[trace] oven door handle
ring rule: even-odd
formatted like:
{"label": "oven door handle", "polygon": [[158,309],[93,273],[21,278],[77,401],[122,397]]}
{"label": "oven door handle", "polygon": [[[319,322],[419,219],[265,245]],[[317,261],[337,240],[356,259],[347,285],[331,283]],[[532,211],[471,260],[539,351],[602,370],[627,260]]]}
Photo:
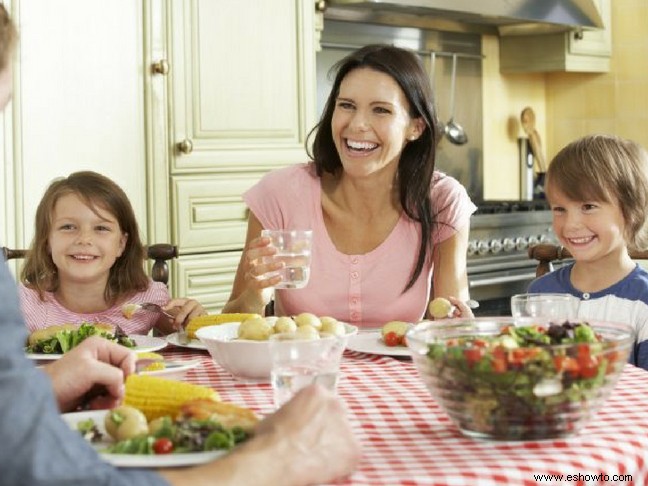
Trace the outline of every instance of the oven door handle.
{"label": "oven door handle", "polygon": [[507,276],[493,277],[469,281],[469,288],[481,287],[489,285],[494,285],[513,282],[531,280],[536,278],[535,272],[531,273],[527,273]]}

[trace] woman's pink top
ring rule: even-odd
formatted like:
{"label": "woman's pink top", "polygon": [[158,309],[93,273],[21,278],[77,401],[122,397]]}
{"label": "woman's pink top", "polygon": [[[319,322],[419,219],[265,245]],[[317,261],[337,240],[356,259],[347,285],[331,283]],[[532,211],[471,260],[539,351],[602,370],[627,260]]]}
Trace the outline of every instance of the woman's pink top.
{"label": "woman's pink top", "polygon": [[[19,288],[20,302],[27,328],[31,332],[54,325],[67,324],[80,324],[84,322],[118,325],[128,334],[147,334],[152,328],[159,318],[159,313],[144,311],[139,311],[134,314],[131,319],[127,319],[122,312],[122,306],[125,302],[116,305],[102,312],[88,314],[73,312],[61,305],[51,292],[44,292],[44,301],[40,299],[37,292],[20,283]],[[149,286],[145,291],[136,293],[128,299],[128,303],[137,303],[150,302],[165,305],[169,300],[168,288],[162,283],[151,281]]]}
{"label": "woman's pink top", "polygon": [[[313,235],[311,273],[309,283],[302,289],[276,289],[275,294],[275,311],[277,315],[295,315],[305,311],[321,316],[332,316],[345,322],[364,327],[378,327],[391,320],[415,322],[423,318],[430,297],[433,263],[429,257],[419,278],[407,292],[402,293],[415,266],[420,242],[421,229],[419,224],[411,220],[403,213],[389,236],[374,250],[362,255],[347,255],[338,251],[329,237],[322,214],[320,178],[316,176],[314,164],[292,165],[266,174],[261,181],[246,192],[242,197],[265,229],[312,229]],[[476,207],[458,181],[440,172],[436,172],[431,193],[436,225],[432,233],[433,243],[437,244],[452,236],[459,229],[466,226]]]}

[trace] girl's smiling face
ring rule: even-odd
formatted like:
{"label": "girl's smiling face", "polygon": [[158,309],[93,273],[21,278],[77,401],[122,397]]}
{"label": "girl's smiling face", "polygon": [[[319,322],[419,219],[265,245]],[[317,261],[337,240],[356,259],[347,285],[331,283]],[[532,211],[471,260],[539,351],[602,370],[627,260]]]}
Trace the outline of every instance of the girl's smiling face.
{"label": "girl's smiling face", "polygon": [[61,285],[67,283],[106,283],[112,266],[124,250],[127,239],[127,235],[121,231],[119,223],[113,215],[100,207],[91,208],[73,192],[59,198],[52,211],[51,226],[48,242],[52,258],[57,268]]}
{"label": "girl's smiling face", "polygon": [[391,165],[395,171],[403,148],[408,141],[417,139],[422,132],[423,122],[420,118],[413,119],[409,114],[409,104],[402,90],[395,80],[387,74],[367,68],[358,68],[348,73],[340,85],[331,125],[333,138],[345,172],[350,175],[361,177],[377,172]]}
{"label": "girl's smiling face", "polygon": [[626,234],[626,223],[619,204],[615,202],[591,201],[576,201],[569,198],[560,190],[553,188],[550,194],[550,203],[553,214],[553,228],[562,245],[570,251],[576,261],[582,261],[593,262],[610,255],[617,256],[627,251]]}

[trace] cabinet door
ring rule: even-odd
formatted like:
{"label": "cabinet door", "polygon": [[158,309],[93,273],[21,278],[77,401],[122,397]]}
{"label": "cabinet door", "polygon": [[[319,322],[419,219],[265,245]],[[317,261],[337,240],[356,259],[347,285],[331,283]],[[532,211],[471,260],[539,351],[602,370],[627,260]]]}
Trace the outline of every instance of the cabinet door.
{"label": "cabinet door", "polygon": [[504,73],[533,72],[608,72],[610,68],[611,44],[611,0],[597,0],[596,4],[599,9],[605,28],[601,30],[562,33],[550,35],[510,36],[500,38],[500,70]]}
{"label": "cabinet door", "polygon": [[259,179],[260,173],[228,174],[221,175],[179,176],[173,178],[172,196],[175,202],[172,213],[172,224],[174,231],[173,240],[178,246],[181,254],[239,249],[244,246],[247,226],[247,207],[240,196]]}
{"label": "cabinet door", "polygon": [[[34,215],[44,189],[53,179],[81,170],[95,170],[115,180],[129,196],[142,230],[146,234],[146,168],[143,162],[146,152],[143,110],[143,51],[142,0],[68,0],[61,2],[46,0],[11,1],[20,34],[13,108],[13,123],[4,134],[5,140],[13,145],[12,166],[5,169],[13,178],[12,190],[3,221],[15,219],[16,224],[8,233],[12,237],[2,242],[17,247],[26,247],[32,239]],[[142,235],[146,242],[155,242]]]}
{"label": "cabinet door", "polygon": [[611,5],[609,0],[598,0],[596,3],[606,28],[601,30],[589,31],[583,31],[580,36],[573,33],[569,36],[569,53],[575,55],[583,55],[609,57],[612,51],[610,26],[611,22]]}
{"label": "cabinet door", "polygon": [[188,0],[171,3],[171,20],[172,32],[170,60],[172,79],[172,140],[174,151],[171,169],[173,173],[210,170],[267,169],[305,160],[304,138],[313,118],[314,92],[314,60],[312,20],[304,21],[304,16],[312,18],[314,8],[312,3],[301,0]]}
{"label": "cabinet door", "polygon": [[181,256],[174,262],[173,275],[173,285],[176,290],[175,295],[188,297],[199,301],[208,312],[213,313],[220,312],[229,298],[241,253],[240,251],[232,251],[206,255]]}

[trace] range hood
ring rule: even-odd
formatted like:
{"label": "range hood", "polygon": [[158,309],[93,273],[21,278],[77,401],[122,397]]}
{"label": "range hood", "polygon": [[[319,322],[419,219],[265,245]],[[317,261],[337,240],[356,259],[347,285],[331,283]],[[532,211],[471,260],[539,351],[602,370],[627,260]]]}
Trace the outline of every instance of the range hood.
{"label": "range hood", "polygon": [[596,0],[329,0],[324,15],[326,19],[372,23],[444,30],[495,34],[500,35],[518,35],[563,32],[575,30],[604,28]]}

